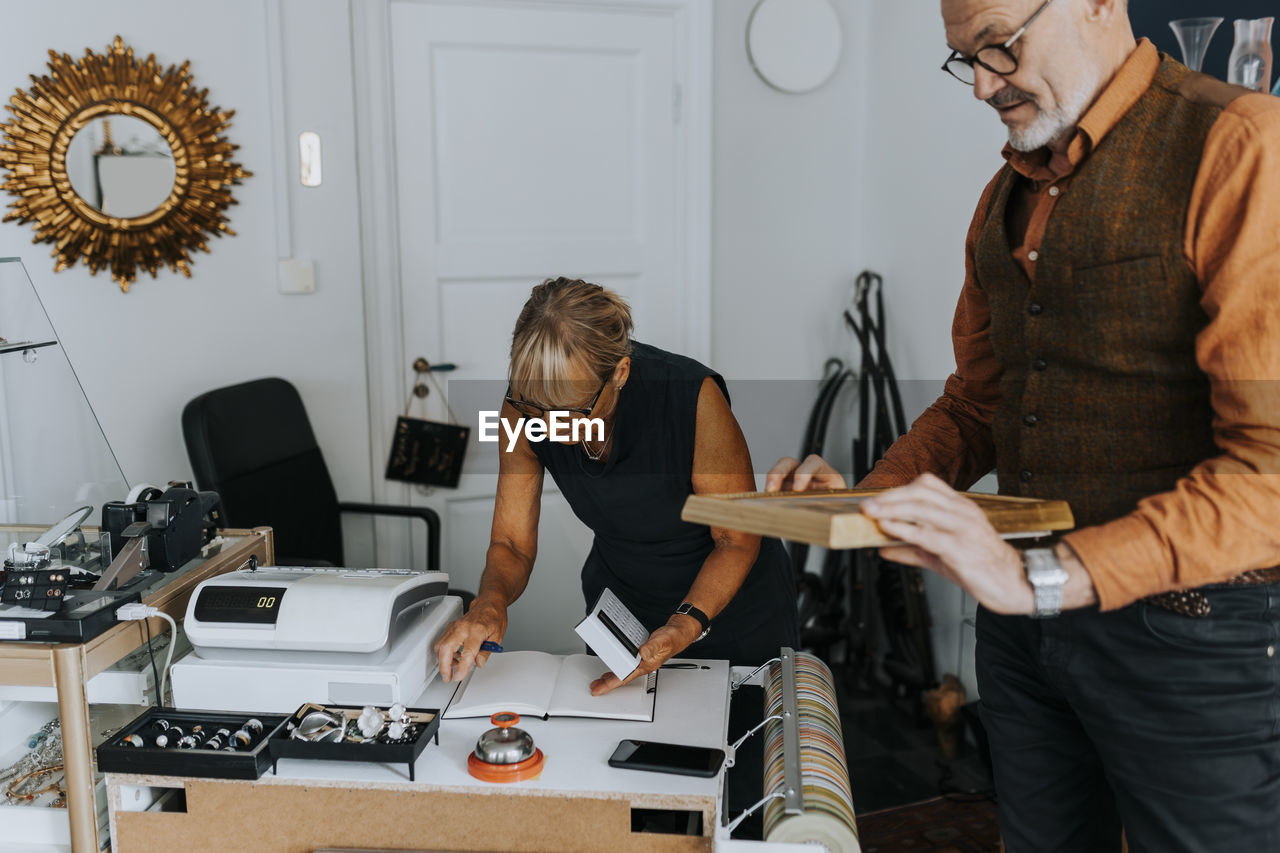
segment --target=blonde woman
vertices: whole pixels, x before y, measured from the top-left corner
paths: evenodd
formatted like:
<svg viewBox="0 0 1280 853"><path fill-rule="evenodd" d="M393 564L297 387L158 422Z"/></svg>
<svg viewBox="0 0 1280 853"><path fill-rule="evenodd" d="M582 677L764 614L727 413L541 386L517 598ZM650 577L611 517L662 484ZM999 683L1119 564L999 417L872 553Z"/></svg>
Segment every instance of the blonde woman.
<svg viewBox="0 0 1280 853"><path fill-rule="evenodd" d="M539 509L545 473L549 472L577 516L594 532L594 542L582 568L582 590L588 607L606 587L614 592L652 633L640 651L642 664L627 681L653 670L673 656L727 659L736 664L755 665L775 656L782 645L795 645L798 637L794 589L785 552L777 540L683 522L679 514L688 494L750 491L756 488L747 444L730 408L723 378L698 362L633 340L629 306L615 293L585 281L560 278L535 286L514 327L507 393L500 416L513 425L522 417L547 418L550 411L566 412L576 421L588 418L603 421L603 432L580 429L577 441L528 441L523 432L512 448L500 443L500 467L490 546L475 602L466 615L451 626L436 646L443 680L460 680L487 657L480 644L501 641L507 626L507 610L529 583L537 550ZM591 685L598 696L625 683L609 673Z"/></svg>

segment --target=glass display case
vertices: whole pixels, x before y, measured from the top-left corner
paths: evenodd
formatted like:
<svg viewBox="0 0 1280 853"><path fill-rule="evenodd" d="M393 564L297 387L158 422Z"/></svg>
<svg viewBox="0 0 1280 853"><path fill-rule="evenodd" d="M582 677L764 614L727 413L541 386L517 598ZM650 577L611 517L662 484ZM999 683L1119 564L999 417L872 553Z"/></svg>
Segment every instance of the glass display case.
<svg viewBox="0 0 1280 853"><path fill-rule="evenodd" d="M102 619L112 616L100 595L91 609L87 592L111 559L110 547L103 551L100 535L81 526L99 524L104 503L126 500L130 488L82 387L66 351L20 259L0 257L0 558L0 640L26 639L83 640L105 627ZM96 628L82 619L99 610Z"/></svg>
<svg viewBox="0 0 1280 853"><path fill-rule="evenodd" d="M0 260L0 524L50 525L79 506L91 506L90 523L96 522L103 501L124 499L129 486L89 403L60 340L20 259L6 257Z"/></svg>

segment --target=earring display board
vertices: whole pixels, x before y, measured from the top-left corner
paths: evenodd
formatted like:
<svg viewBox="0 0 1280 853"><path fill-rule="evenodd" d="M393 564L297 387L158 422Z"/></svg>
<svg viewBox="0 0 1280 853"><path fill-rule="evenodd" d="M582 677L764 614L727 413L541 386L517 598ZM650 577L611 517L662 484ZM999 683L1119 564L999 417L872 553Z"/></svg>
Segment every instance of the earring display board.
<svg viewBox="0 0 1280 853"><path fill-rule="evenodd" d="M827 491L693 495L687 498L681 516L683 520L807 543L833 549L851 549L890 545L897 541L882 532L875 521L861 512L861 502L885 490L827 490ZM997 533L1008 538L1028 536L1073 528L1074 520L1066 501L964 493L981 507Z"/></svg>

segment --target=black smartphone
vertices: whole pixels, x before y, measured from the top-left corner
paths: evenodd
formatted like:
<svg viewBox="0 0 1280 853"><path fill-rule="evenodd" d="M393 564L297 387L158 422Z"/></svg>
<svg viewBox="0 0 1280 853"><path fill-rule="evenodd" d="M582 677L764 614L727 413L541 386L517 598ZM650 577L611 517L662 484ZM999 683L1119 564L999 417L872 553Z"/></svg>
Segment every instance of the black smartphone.
<svg viewBox="0 0 1280 853"><path fill-rule="evenodd" d="M717 774L724 760L725 754L723 750L715 748L652 742L624 739L619 744L609 759L608 764L613 767L704 777L712 777Z"/></svg>

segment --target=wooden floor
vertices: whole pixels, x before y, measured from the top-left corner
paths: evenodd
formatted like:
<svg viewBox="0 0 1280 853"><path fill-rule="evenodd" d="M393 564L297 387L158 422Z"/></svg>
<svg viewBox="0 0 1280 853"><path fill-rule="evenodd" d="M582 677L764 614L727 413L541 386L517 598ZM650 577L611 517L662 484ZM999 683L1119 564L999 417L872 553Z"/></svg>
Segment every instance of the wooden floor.
<svg viewBox="0 0 1280 853"><path fill-rule="evenodd" d="M1001 850L995 803L989 799L970 800L966 799L937 797L923 802L899 806L858 816L859 837L863 853L921 853L928 850L937 853L997 853Z"/></svg>
<svg viewBox="0 0 1280 853"><path fill-rule="evenodd" d="M953 760L942 759L933 728L878 692L861 687L850 687L836 676L846 753L863 853L886 853L932 851L951 853L997 853L1001 849L992 785L986 763L970 738Z"/></svg>

